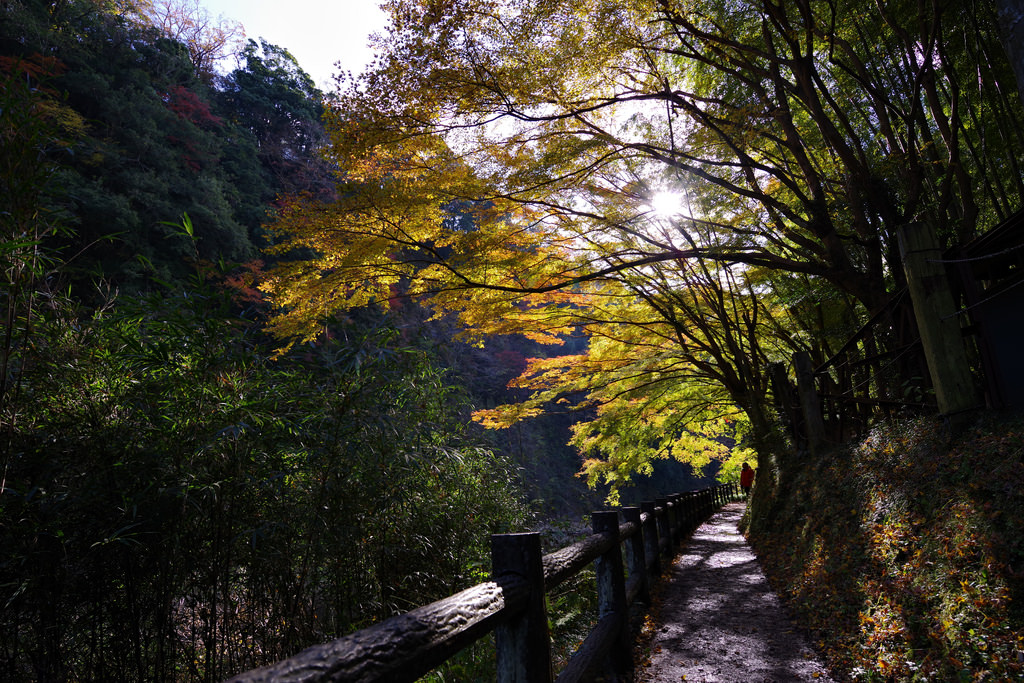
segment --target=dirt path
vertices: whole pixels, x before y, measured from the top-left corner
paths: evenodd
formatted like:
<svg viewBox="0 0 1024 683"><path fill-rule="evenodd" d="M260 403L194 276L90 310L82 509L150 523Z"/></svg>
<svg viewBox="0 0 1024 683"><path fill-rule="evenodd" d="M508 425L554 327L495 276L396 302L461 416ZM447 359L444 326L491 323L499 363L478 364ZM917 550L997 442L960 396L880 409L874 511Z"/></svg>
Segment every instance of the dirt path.
<svg viewBox="0 0 1024 683"><path fill-rule="evenodd" d="M821 683L833 681L801 634L794 629L780 600L771 590L756 558L737 528L745 503L733 503L726 506L698 529L671 567L671 578L662 590L657 629L652 638L650 663L639 673L638 680L647 683L676 683L683 681L714 683L784 683L810 681Z"/></svg>

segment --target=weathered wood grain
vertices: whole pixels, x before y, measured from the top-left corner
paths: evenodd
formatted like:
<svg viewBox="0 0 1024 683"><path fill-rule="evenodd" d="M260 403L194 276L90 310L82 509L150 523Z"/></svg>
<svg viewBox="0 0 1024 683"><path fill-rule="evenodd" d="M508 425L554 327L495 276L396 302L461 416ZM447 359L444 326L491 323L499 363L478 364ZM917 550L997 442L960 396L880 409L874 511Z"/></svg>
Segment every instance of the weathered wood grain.
<svg viewBox="0 0 1024 683"><path fill-rule="evenodd" d="M231 683L303 683L322 682L357 683L383 682L396 683L415 680L472 642L493 630L496 624L525 605L528 588L525 584L508 578L501 583L487 582L336 640L309 648L288 659L231 678Z"/></svg>

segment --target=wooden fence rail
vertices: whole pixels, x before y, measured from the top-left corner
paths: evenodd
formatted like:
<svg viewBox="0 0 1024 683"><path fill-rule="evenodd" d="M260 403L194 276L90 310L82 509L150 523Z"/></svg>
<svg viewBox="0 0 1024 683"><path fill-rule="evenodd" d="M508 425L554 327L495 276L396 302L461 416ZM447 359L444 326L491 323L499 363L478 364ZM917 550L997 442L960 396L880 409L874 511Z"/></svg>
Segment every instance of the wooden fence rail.
<svg viewBox="0 0 1024 683"><path fill-rule="evenodd" d="M545 594L594 563L597 585L599 621L557 677L557 683L576 683L608 672L627 673L632 667L631 640L628 627L629 608L635 601L648 602L650 584L660 576L661 562L672 558L677 545L720 506L741 495L735 483L670 496L636 506L592 513L592 534L572 545L543 556L539 533L502 534L492 536L492 580L328 643L313 646L288 659L231 678L231 683L284 682L402 683L415 681L487 633L495 632L499 683L552 683L553 677Z"/></svg>

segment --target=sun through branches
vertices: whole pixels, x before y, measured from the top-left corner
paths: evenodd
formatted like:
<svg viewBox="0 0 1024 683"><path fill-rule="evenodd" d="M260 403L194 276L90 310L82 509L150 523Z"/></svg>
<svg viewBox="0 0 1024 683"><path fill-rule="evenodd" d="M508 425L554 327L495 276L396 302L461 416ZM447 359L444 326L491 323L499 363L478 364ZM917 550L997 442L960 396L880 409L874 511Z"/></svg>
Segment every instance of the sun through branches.
<svg viewBox="0 0 1024 683"><path fill-rule="evenodd" d="M469 336L516 332L556 345L565 333L590 333L590 348L583 356L537 360L518 382L536 393L526 404L480 415L487 424L503 424L565 401L589 411L575 438L581 449L608 463L629 452L625 465L587 465L616 483L660 455L698 463L724 441L721 424L745 425L749 445L767 449L774 432L766 365L804 349L824 360L903 286L894 231L908 221L932 221L950 239L971 237L1009 213L1024 194L1021 169L1020 103L998 86L1013 78L1000 49L994 11L988 2L884 6L866 0L695 4L678 0L450 0L388 0L392 28L377 40L378 60L331 103L329 156L339 169L338 201L329 205L294 202L277 223L279 253L308 255L279 266L265 287L280 309L275 329L288 338L311 338L329 311L390 300L397 292L458 318ZM899 341L882 335L869 343L883 351ZM705 448L685 444L703 433Z"/></svg>

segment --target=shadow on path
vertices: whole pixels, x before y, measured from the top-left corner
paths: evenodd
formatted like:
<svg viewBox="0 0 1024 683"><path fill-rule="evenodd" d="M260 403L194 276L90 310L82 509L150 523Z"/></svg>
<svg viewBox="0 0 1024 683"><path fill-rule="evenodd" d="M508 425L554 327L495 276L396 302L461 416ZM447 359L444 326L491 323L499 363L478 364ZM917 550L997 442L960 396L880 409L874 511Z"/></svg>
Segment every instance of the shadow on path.
<svg viewBox="0 0 1024 683"><path fill-rule="evenodd" d="M793 626L781 602L771 589L754 554L737 528L745 503L733 503L726 506L698 529L671 566L669 582L662 589L660 622L651 640L650 663L639 672L638 680L648 683L690 681L712 683L784 683L806 681L833 682L803 637Z"/></svg>

